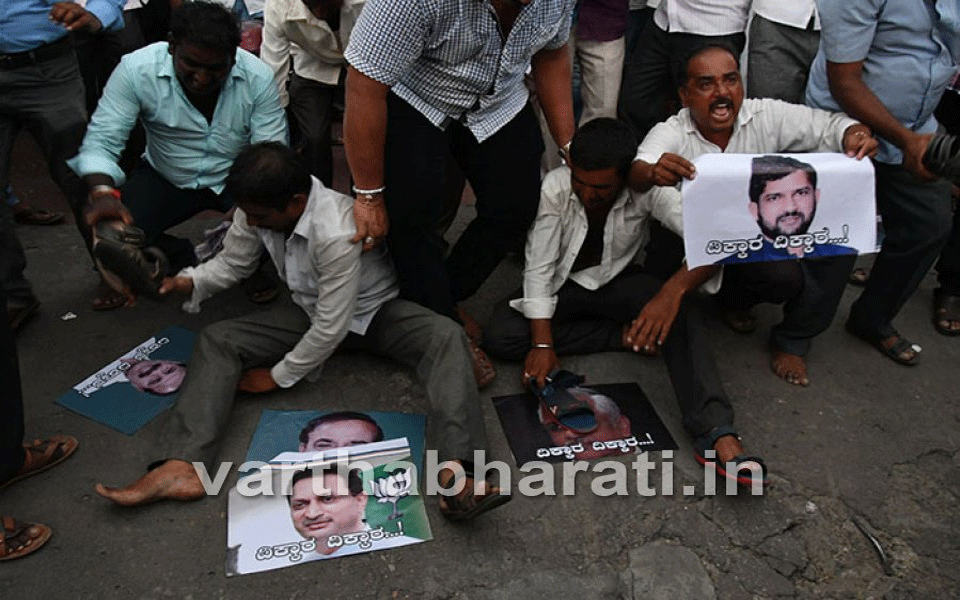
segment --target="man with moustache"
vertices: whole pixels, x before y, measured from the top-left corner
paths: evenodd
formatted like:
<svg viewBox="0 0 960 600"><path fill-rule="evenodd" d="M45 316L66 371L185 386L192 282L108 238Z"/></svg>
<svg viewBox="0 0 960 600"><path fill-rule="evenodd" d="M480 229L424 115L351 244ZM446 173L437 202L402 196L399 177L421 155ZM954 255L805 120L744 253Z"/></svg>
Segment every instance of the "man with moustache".
<svg viewBox="0 0 960 600"><path fill-rule="evenodd" d="M692 160L703 154L722 152L754 154L777 152L842 151L859 159L876 153L877 143L867 127L841 113L832 113L770 99L745 99L737 56L730 48L720 45L707 45L692 50L681 64L679 95L685 108L677 115L654 127L640 145L630 176L630 186L641 192L660 185L680 203L680 192L673 188L684 178L692 179L696 175ZM724 281L718 300L725 312L725 321L738 332L749 333L756 325L748 308L760 300L757 290L777 289L785 306L784 320L771 331L772 370L790 384L809 385L809 380L804 356L810 348L811 339L828 327L834 315L855 256L851 254L804 261L778 261L730 266L724 269Z"/></svg>
<svg viewBox="0 0 960 600"><path fill-rule="evenodd" d="M752 159L748 209L752 217L757 223L763 236L762 247L758 250L748 250L743 258L737 253L720 260L718 264L726 265L734 263L822 257L857 253L856 249L834 244L817 244L809 252L804 245L777 247L774 242L778 238L804 234L809 230L815 215L821 191L817 188L817 174L812 165L787 156L760 156Z"/></svg>

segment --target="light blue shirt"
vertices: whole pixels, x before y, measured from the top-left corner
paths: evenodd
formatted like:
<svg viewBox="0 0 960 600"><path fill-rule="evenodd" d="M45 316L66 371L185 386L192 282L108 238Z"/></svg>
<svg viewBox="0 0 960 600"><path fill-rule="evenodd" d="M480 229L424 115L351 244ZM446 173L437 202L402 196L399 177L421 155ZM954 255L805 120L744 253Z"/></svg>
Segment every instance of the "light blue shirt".
<svg viewBox="0 0 960 600"><path fill-rule="evenodd" d="M0 53L7 54L27 51L57 40L69 33L64 26L48 19L55 0L0 0ZM86 9L99 19L104 29L109 31L120 29L123 25L122 10L125 0L88 0Z"/></svg>
<svg viewBox="0 0 960 600"><path fill-rule="evenodd" d="M253 55L241 49L237 50L236 61L221 90L211 123L188 100L174 72L174 65L166 42L158 42L125 56L111 76L89 125L78 155L67 162L80 177L97 173L111 176L119 187L126 178L116 162L138 117L142 120L147 136L145 158L152 167L174 185L183 189L210 189L219 194L223 190L226 177L235 157L245 145L265 141L287 142L287 124L270 68Z"/></svg>
<svg viewBox="0 0 960 600"><path fill-rule="evenodd" d="M810 106L836 111L841 109L830 93L825 62L842 63L863 62L862 80L902 125L915 132L928 133L937 130L933 112L960 63L960 4L955 0L819 0L822 34L819 52L813 63L808 83L806 101ZM876 160L890 164L901 164L903 159L902 152L886 139L879 138L881 148Z"/></svg>

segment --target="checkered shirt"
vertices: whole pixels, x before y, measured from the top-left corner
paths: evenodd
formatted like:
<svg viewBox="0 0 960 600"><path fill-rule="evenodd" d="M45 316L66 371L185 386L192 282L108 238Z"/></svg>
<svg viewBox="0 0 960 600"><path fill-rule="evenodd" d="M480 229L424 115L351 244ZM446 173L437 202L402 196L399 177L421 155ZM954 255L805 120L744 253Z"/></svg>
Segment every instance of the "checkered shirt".
<svg viewBox="0 0 960 600"><path fill-rule="evenodd" d="M521 10L506 40L501 36L495 11L489 0L368 0L358 20L345 53L346 60L361 73L386 85L438 127L444 128L452 120L461 121L481 143L506 124L523 108L529 95L522 81L533 55L540 50L561 48L568 39L575 0L533 0Z"/></svg>

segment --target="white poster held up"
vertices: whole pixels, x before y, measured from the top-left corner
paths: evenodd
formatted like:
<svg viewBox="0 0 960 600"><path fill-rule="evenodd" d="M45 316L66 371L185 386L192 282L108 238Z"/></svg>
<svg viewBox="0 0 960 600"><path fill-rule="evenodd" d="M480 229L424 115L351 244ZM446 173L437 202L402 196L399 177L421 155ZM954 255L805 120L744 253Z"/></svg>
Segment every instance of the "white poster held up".
<svg viewBox="0 0 960 600"><path fill-rule="evenodd" d="M725 264L819 257L874 252L876 248L875 172L869 159L857 160L838 153L756 155L738 154L705 154L695 160L696 178L682 181L684 238L688 268L712 264Z"/></svg>

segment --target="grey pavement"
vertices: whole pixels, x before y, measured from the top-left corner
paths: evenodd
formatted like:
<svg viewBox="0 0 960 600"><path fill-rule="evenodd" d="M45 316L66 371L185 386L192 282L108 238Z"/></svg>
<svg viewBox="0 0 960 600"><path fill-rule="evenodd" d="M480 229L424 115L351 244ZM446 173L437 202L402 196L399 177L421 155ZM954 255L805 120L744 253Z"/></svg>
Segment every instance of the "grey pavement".
<svg viewBox="0 0 960 600"><path fill-rule="evenodd" d="M672 459L675 495L642 497L632 485L625 496L598 497L591 492L591 474L578 475L575 496L527 497L516 494L512 502L466 526L443 521L434 498L426 501L435 540L423 544L245 576L225 578L226 494L186 504L164 503L133 509L115 508L92 491L96 482L119 486L137 478L154 455L163 416L133 436L124 435L56 406L53 400L100 367L170 323L197 330L206 323L256 310L237 289L207 302L200 316L181 313L178 302L141 300L134 308L98 314L89 307L96 280L75 227L17 228L29 260L28 275L43 303L40 314L21 329L18 345L24 381L28 438L63 432L80 438L80 451L64 465L0 491L0 513L51 525L55 534L46 547L30 557L0 565L0 598L180 598L567 599L678 599L868 598L896 600L956 597L960 584L960 340L939 336L929 324L933 277L928 275L896 324L924 349L921 366L900 367L842 331L842 321L858 290L848 288L836 324L816 341L809 358L811 387L792 387L776 378L769 369L766 334L780 316L777 307L759 309L761 327L753 335L739 336L710 319L713 345L747 448L765 458L774 480L764 497L702 495L704 477L684 433L663 364L659 359L616 353L566 359L564 365L596 382L638 381L681 446ZM355 354L335 354L318 382L237 402L219 460L241 462L262 409L342 409L426 412L424 393L413 373L383 359ZM514 482L522 475L513 461L489 397L519 392L519 365L498 361L499 377L481 396L494 456L512 464ZM62 208L32 150L21 142L14 180L18 193L44 207ZM470 303L477 316L487 316L491 303L519 285L519 263L508 259ZM193 236L216 218L204 216L185 225ZM465 207L451 235L471 213ZM683 485L693 485L698 493L684 497ZM60 320L69 311L78 318Z"/></svg>

